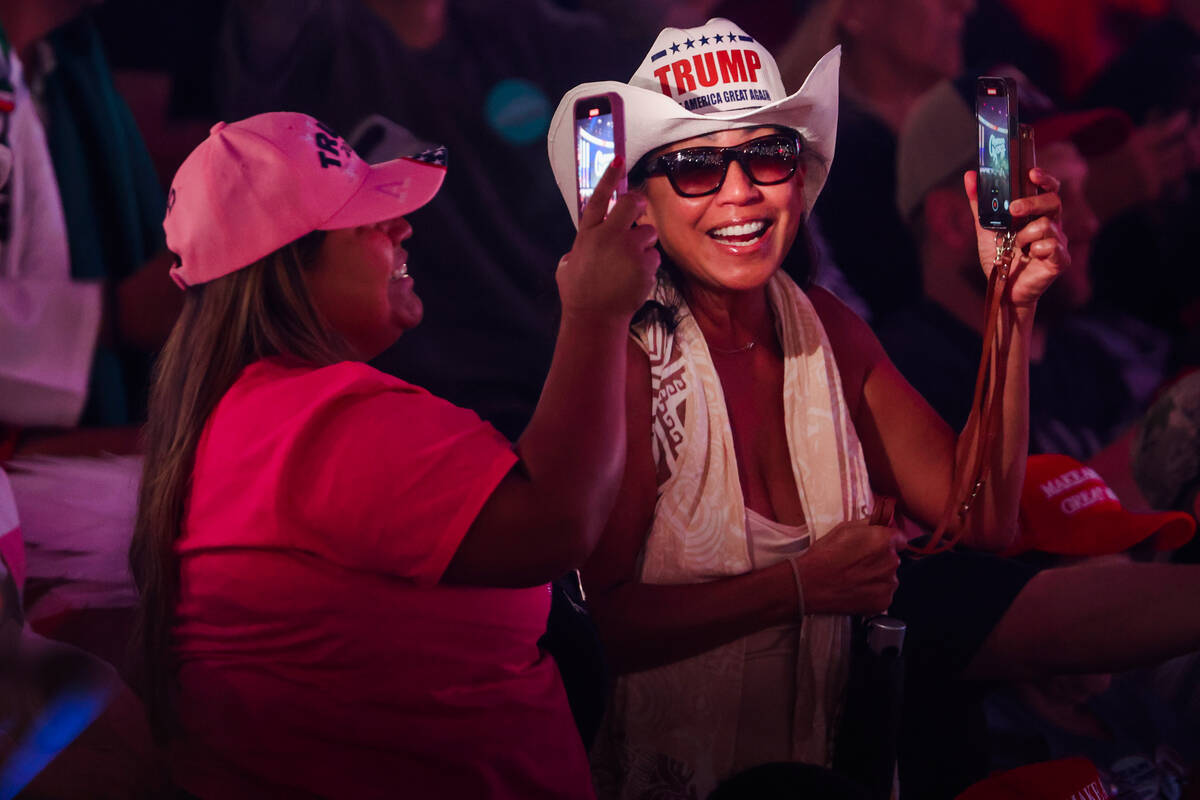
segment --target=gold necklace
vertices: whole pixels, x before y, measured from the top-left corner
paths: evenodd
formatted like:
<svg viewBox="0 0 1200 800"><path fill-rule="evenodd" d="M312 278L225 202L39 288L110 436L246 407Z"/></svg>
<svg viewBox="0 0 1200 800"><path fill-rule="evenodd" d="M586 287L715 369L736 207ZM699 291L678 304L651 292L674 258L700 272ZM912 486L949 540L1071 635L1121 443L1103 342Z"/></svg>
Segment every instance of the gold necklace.
<svg viewBox="0 0 1200 800"><path fill-rule="evenodd" d="M709 349L713 352L723 355L734 355L747 352L753 349L756 345L756 340L752 340L742 346L730 349L724 349L709 345Z"/></svg>

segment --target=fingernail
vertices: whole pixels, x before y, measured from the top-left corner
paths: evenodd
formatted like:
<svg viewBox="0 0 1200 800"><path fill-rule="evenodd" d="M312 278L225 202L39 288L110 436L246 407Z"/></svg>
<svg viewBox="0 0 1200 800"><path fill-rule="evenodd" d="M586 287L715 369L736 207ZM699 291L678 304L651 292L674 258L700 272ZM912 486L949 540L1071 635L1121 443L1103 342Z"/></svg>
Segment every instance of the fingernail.
<svg viewBox="0 0 1200 800"><path fill-rule="evenodd" d="M1025 209L1023 202L1017 201L1012 203L1009 210L1011 214L1015 215L1019 215L1023 213Z"/></svg>

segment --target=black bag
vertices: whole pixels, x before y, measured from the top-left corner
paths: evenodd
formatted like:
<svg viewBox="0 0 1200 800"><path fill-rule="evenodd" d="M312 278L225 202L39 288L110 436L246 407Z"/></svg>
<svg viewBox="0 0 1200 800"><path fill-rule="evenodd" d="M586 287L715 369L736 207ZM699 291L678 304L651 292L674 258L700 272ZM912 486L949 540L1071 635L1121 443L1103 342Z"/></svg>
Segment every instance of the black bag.
<svg viewBox="0 0 1200 800"><path fill-rule="evenodd" d="M851 659L846 691L846 699L834 747L833 770L855 780L867 789L873 800L890 800L894 792L903 688L903 661L901 656L906 627L900 620L882 614L868 619L856 619L852 635ZM895 526L895 498L876 496L869 522L873 525Z"/></svg>
<svg viewBox="0 0 1200 800"><path fill-rule="evenodd" d="M890 800L894 788L904 677L902 646L905 624L884 614L867 620L856 620L852 643L850 671L847 682L846 701L835 742L833 768L837 772L855 780L867 789L872 800Z"/></svg>
<svg viewBox="0 0 1200 800"><path fill-rule="evenodd" d="M606 707L610 684L609 673L597 630L586 607L578 573L573 571L551 582L551 607L546 632L539 641L539 646L554 657L562 677L572 714L585 746L589 750L598 731Z"/></svg>

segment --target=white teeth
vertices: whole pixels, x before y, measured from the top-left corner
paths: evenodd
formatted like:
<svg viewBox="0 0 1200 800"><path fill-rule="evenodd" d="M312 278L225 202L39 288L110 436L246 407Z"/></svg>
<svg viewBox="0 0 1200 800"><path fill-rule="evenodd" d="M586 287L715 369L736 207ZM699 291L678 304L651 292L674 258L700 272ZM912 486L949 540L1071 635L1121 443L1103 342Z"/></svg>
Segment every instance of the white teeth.
<svg viewBox="0 0 1200 800"><path fill-rule="evenodd" d="M759 220L756 221L726 226L714 229L709 232L711 236L718 237L723 237L742 236L761 233L768 226L765 221Z"/></svg>

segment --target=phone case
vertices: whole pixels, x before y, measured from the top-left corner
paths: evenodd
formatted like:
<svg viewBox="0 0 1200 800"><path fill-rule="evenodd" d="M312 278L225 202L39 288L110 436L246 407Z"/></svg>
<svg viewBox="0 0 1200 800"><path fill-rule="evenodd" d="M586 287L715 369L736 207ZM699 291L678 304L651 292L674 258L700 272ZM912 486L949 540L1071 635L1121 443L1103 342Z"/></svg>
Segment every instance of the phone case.
<svg viewBox="0 0 1200 800"><path fill-rule="evenodd" d="M979 106L980 88L986 88L989 95L997 94L996 90L1003 86L1003 96L1007 98L1007 131L1004 137L1008 163L1008 174L1004 191L1006 195L1006 204L1001 210L994 205L1000 198L992 197L992 213L985 216L984 197L980 195L979 222L985 229L1005 232L1013 226L1012 219L1007 210L1007 203L1025 195L1024 182L1028 179L1021 167L1023 141L1022 130L1027 128L1032 142L1032 129L1019 124L1018 93L1015 81L1009 77L981 76L976 83L976 117L980 114ZM981 193L984 187L984 165L981 158L979 169ZM993 125L992 130L1001 130Z"/></svg>
<svg viewBox="0 0 1200 800"><path fill-rule="evenodd" d="M574 136L578 136L578 122L580 118L580 109L593 105L600 99L607 100L613 120L614 150L614 157L625 158L624 113L623 102L619 94L611 91L606 93L584 97L577 100L573 110L573 120ZM576 195L578 207L578 213L582 215L584 204L578 183L579 177L579 165L577 159L576 166ZM613 201L620 195L627 191L627 175L623 173L615 190ZM578 142L576 142L576 158L578 159Z"/></svg>
<svg viewBox="0 0 1200 800"><path fill-rule="evenodd" d="M1019 197L1027 197L1040 193L1040 189L1029 177L1029 171L1037 166L1035 149L1034 130L1032 126L1027 124L1019 125L1018 172L1020 183Z"/></svg>

